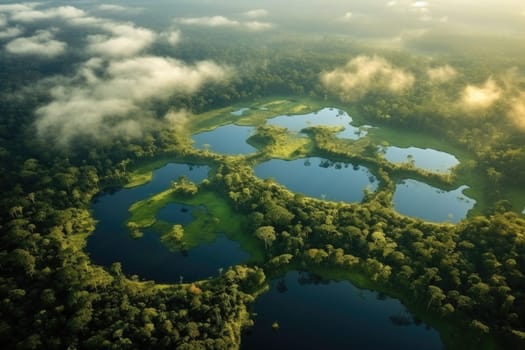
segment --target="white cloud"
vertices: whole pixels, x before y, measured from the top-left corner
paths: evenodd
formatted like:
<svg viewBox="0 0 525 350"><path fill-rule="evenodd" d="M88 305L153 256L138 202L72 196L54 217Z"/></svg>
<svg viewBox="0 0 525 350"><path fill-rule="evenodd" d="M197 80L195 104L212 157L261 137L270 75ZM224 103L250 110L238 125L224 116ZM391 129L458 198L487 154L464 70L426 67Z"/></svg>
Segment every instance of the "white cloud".
<svg viewBox="0 0 525 350"><path fill-rule="evenodd" d="M388 7L392 7L397 5L398 2L394 0L387 2L386 6Z"/></svg>
<svg viewBox="0 0 525 350"><path fill-rule="evenodd" d="M96 7L97 10L105 12L120 13L130 13L134 14L142 12L145 8L135 7L129 7L113 4L102 4Z"/></svg>
<svg viewBox="0 0 525 350"><path fill-rule="evenodd" d="M164 118L173 129L178 130L184 130L185 127L189 120L190 114L188 111L184 110L177 111L171 110L164 116Z"/></svg>
<svg viewBox="0 0 525 350"><path fill-rule="evenodd" d="M98 6L98 9L105 11L112 11L119 12L126 11L127 9L126 7L118 5L112 4L102 4Z"/></svg>
<svg viewBox="0 0 525 350"><path fill-rule="evenodd" d="M18 36L23 33L23 30L21 28L17 27L9 27L11 28L7 28L2 31L0 31L0 39L5 39L12 38Z"/></svg>
<svg viewBox="0 0 525 350"><path fill-rule="evenodd" d="M446 65L438 67L427 69L427 74L430 80L430 81L438 83L443 83L448 81L452 79L457 75L457 71L452 67L449 65Z"/></svg>
<svg viewBox="0 0 525 350"><path fill-rule="evenodd" d="M203 17L181 18L178 19L178 22L185 25L194 25L212 27L232 27L243 28L247 29L251 31L258 31L267 30L273 27L273 24L268 22L252 21L248 21L244 22L227 18L223 16L213 16L209 17Z"/></svg>
<svg viewBox="0 0 525 350"><path fill-rule="evenodd" d="M0 12L14 12L29 11L36 7L39 3L35 2L31 3L10 4L8 4L0 5Z"/></svg>
<svg viewBox="0 0 525 350"><path fill-rule="evenodd" d="M385 90L394 93L398 93L411 87L415 80L413 75L395 67L385 59L380 57L358 56L347 63L345 66L337 68L331 71L322 73L321 78L322 84L329 90L338 95L341 99L346 101L357 100L368 92L374 90Z"/></svg>
<svg viewBox="0 0 525 350"><path fill-rule="evenodd" d="M11 16L11 20L19 22L32 22L40 20L50 19L54 18L71 19L83 17L87 14L82 10L72 6L60 6L60 7L43 10L26 9L24 10L14 11Z"/></svg>
<svg viewBox="0 0 525 350"><path fill-rule="evenodd" d="M502 90L495 82L491 77L481 86L469 85L464 88L461 98L461 102L464 107L468 109L484 109L490 107L494 103L500 98L502 94Z"/></svg>
<svg viewBox="0 0 525 350"><path fill-rule="evenodd" d="M253 9L255 10L251 10L244 13L245 16L251 18L258 18L267 16L269 13L267 10L263 9Z"/></svg>
<svg viewBox="0 0 525 350"><path fill-rule="evenodd" d="M31 55L49 58L55 57L64 53L68 44L54 39L54 36L52 32L48 30L39 30L31 37L18 38L11 41L4 47L9 53L19 55Z"/></svg>
<svg viewBox="0 0 525 350"><path fill-rule="evenodd" d="M519 97L512 102L511 107L507 114L507 115L517 128L525 132L525 93L521 93Z"/></svg>
<svg viewBox="0 0 525 350"><path fill-rule="evenodd" d="M244 22L242 25L251 31L261 31L271 29L273 26L273 24L268 22L252 21L248 21L250 22Z"/></svg>
<svg viewBox="0 0 525 350"><path fill-rule="evenodd" d="M164 39L169 43L174 46L178 44L180 41L182 36L180 31L178 30L172 30L174 31L166 32L162 33L161 36Z"/></svg>
<svg viewBox="0 0 525 350"><path fill-rule="evenodd" d="M215 27L224 26L236 26L240 24L240 22L233 20L227 18L223 16L213 16L209 17L204 17L182 18L178 19L182 24L191 25L195 25Z"/></svg>
<svg viewBox="0 0 525 350"><path fill-rule="evenodd" d="M428 2L426 1L417 1L413 2L411 6L415 8L427 8L428 6Z"/></svg>
<svg viewBox="0 0 525 350"><path fill-rule="evenodd" d="M353 13L349 11L347 12L343 15L343 17L339 18L343 21L347 21L345 22L351 21L353 17Z"/></svg>
<svg viewBox="0 0 525 350"><path fill-rule="evenodd" d="M154 100L162 101L176 92L195 93L206 81L221 81L229 77L229 69L208 61L199 62L191 66L175 59L148 56L144 57L129 58L107 62L102 59L92 59L79 69L77 76L63 81L51 92L54 101L36 110L38 118L36 122L37 131L40 136L55 138L56 143L68 145L75 137L84 136L102 140L113 136L137 137L141 135L142 129L153 123L153 119L145 117L148 113L142 109L144 103ZM82 84L77 84L80 79Z"/></svg>
<svg viewBox="0 0 525 350"><path fill-rule="evenodd" d="M6 15L4 15L0 13L0 28L6 26L7 24L7 20L5 16Z"/></svg>
<svg viewBox="0 0 525 350"><path fill-rule="evenodd" d="M153 43L156 37L155 33L148 29L134 26L133 24L108 22L99 24L101 28L113 35L92 35L88 36L88 45L87 50L92 53L107 56L116 57L133 56L140 52Z"/></svg>

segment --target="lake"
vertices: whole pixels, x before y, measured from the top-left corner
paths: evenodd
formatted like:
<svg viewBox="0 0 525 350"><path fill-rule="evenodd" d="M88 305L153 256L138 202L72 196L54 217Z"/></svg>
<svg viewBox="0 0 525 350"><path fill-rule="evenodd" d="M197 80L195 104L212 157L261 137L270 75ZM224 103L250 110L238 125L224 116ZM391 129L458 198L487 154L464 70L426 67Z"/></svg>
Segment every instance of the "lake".
<svg viewBox="0 0 525 350"><path fill-rule="evenodd" d="M270 291L260 296L255 302L252 309L256 314L255 325L242 339L242 349L250 350L283 349L358 349L381 350L385 349L424 350L444 349L438 333L422 324L413 318L399 301L368 290L359 289L346 281L339 282L327 281L303 272L291 271L284 278L271 281ZM271 328L273 322L279 322L279 329L275 331Z"/></svg>
<svg viewBox="0 0 525 350"><path fill-rule="evenodd" d="M201 149L207 148L215 153L228 154L232 155L235 154L246 154L255 152L257 150L246 142L246 141L254 131L253 127L233 125L235 124L230 124L228 125L222 126L210 131L200 133L193 135L194 147Z"/></svg>
<svg viewBox="0 0 525 350"><path fill-rule="evenodd" d="M289 161L274 159L267 161L255 166L254 170L256 175L261 178L273 178L279 183L287 187L289 190L302 193L308 196L334 201L359 202L363 199L365 187L375 192L377 185L377 180L365 167L349 164L337 162L332 162L322 158L314 157Z"/></svg>
<svg viewBox="0 0 525 350"><path fill-rule="evenodd" d="M302 129L315 126L344 127L343 131L337 133L336 136L343 138L355 140L366 135L366 127L359 128L351 125L352 119L345 111L334 108L324 108L316 112L302 115L286 115L274 117L267 120L267 124L287 128L290 132L299 133Z"/></svg>
<svg viewBox="0 0 525 350"><path fill-rule="evenodd" d="M450 171L451 168L459 164L459 160L454 156L448 153L439 151L428 148L424 148L426 149L414 147L402 148L394 146L390 146L385 148L380 147L380 151L384 152L386 159L393 163L400 163L413 162L414 166L428 171L437 172L445 172Z"/></svg>
<svg viewBox="0 0 525 350"><path fill-rule="evenodd" d="M123 225L129 216L128 209L134 202L144 199L169 187L170 183L181 176L186 176L194 182L198 183L207 177L209 166L194 166L182 164L169 164L153 172L153 178L149 183L130 189L123 189L115 193L99 196L92 205L93 216L98 222L92 235L88 238L86 250L95 264L109 266L115 262L121 262L123 270L127 275L135 274L143 279L154 280L160 283L175 283L180 281L180 275L186 281L194 281L216 275L219 268L224 268L246 261L250 255L241 249L239 243L228 239L223 235L218 235L216 240L208 244L203 244L188 251L186 255L180 252L171 252L161 243L158 235L150 230L144 230L144 236L137 240L131 239ZM192 212L195 208L190 206L173 203L159 211L158 218L174 224L187 224L193 219Z"/></svg>
<svg viewBox="0 0 525 350"><path fill-rule="evenodd" d="M469 186L463 186L451 191L444 191L419 181L411 179L406 179L397 184L393 199L395 209L402 214L423 219L428 221L439 222L447 222L456 223L465 218L468 212L475 205L476 201L464 195L463 192Z"/></svg>

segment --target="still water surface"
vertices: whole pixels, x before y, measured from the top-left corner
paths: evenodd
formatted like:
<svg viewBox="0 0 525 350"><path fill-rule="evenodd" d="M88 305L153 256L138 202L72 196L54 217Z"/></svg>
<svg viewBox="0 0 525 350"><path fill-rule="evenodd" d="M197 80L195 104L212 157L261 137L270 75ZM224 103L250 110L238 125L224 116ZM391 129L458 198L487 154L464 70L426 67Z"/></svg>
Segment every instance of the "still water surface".
<svg viewBox="0 0 525 350"><path fill-rule="evenodd" d="M228 239L223 235L219 235L214 242L201 245L188 251L187 255L177 252L171 252L161 243L158 235L148 230L144 230L144 235L141 239L135 240L130 238L124 224L128 217L128 209L132 203L144 199L169 187L171 182L184 175L197 184L207 177L209 166L193 166L182 164L169 164L164 167L155 171L151 182L131 189L123 189L117 192L100 196L92 205L93 215L98 222L94 233L89 237L86 250L94 263L105 266L109 266L115 262L121 262L123 270L126 274L135 274L144 279L151 279L161 283L172 283L179 282L182 275L184 281L193 281L216 275L219 268L224 268L246 261L250 255L241 249L239 243ZM193 218L191 214L193 207L174 203L167 206L158 213L158 218L173 223L185 224L190 222Z"/></svg>
<svg viewBox="0 0 525 350"><path fill-rule="evenodd" d="M325 159L316 157L310 157L289 161L274 159L257 165L254 169L256 176L263 178L273 178L279 183L285 186L292 191L302 193L308 196L334 201L360 202L363 198L365 188L375 191L377 187L377 180L365 167L342 163L331 162Z"/></svg>
<svg viewBox="0 0 525 350"><path fill-rule="evenodd" d="M402 148L393 146L380 149L385 153L385 158L392 163L400 163L413 162L414 166L420 168L430 171L437 172L447 172L453 167L459 164L459 160L454 156L448 153L428 148L423 149L423 148L414 147Z"/></svg>
<svg viewBox="0 0 525 350"><path fill-rule="evenodd" d="M257 150L246 142L246 141L253 132L254 128L252 127L230 124L228 125L222 126L210 131L200 133L193 135L194 147L201 149L207 148L215 153L228 154L232 155L235 154L243 154L252 153Z"/></svg>
<svg viewBox="0 0 525 350"><path fill-rule="evenodd" d="M362 349L377 350L381 349L426 350L444 349L438 333L415 320L398 300L382 296L375 292L359 289L347 281L339 282L324 281L309 274L291 271L282 279L271 281L270 291L259 297L253 305L253 310L256 314L254 328L242 338L242 349L250 350L283 349ZM272 329L272 322L279 322L279 329L276 331Z"/></svg>
<svg viewBox="0 0 525 350"><path fill-rule="evenodd" d="M343 138L355 140L366 135L366 127L359 128L351 125L352 119L345 111L335 108L327 107L316 112L302 115L288 115L278 116L267 120L267 125L273 125L287 128L291 132L298 133L304 128L316 126L327 126L332 127L336 126L345 128L342 131L337 133L336 136Z"/></svg>
<svg viewBox="0 0 525 350"><path fill-rule="evenodd" d="M397 184L393 199L395 209L399 212L405 215L420 218L428 221L457 223L466 216L468 212L475 205L476 201L464 195L463 192L469 186L463 186L451 191L444 191L419 181L411 179L406 179Z"/></svg>

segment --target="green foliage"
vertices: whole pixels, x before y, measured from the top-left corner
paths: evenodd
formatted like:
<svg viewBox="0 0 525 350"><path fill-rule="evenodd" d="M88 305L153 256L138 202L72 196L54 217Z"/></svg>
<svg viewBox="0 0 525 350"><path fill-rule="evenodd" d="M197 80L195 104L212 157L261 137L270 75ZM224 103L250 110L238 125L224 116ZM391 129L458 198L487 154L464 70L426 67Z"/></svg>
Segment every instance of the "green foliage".
<svg viewBox="0 0 525 350"><path fill-rule="evenodd" d="M502 119L501 105L510 107L511 97L478 116L455 117L468 114L458 108L457 99L467 82L485 81L492 73L470 59L455 59L454 64L464 75L441 88L425 79L426 67L447 63L391 54L391 61L417 74L416 87L402 95L371 91L351 107L354 120L390 127L389 143L401 145L407 137L400 129L423 135L421 142L431 141L461 151L462 164L451 177L427 173L413 168L390 165L374 151L383 135L372 129L370 138L351 142L337 140L329 128L309 128L309 139L298 140L271 128L260 127L252 139L261 151L251 158L226 157L190 148L190 133L230 122L259 125L270 115L307 112L325 104L349 107L331 100L319 82L319 73L345 63L349 57L362 52L346 43L318 44L252 48L192 47L191 42L180 47L180 56L189 60L209 54L242 70L227 86L208 85L200 95L184 96L174 93L168 107L184 108L195 113L205 112L185 130L162 129L147 131L141 140L117 139L104 144L82 139L68 150L54 149L32 137L34 110L49 100L48 92L35 94L23 101L8 94L0 94L0 207L1 227L0 342L5 348L68 348L96 349L201 348L228 349L239 347L241 327L251 324L246 307L263 288L267 277L260 267L234 266L215 278L189 285L161 285L127 279L118 263L106 270L92 264L82 249L94 225L88 209L93 196L103 190L147 182L152 169L169 158L213 165L213 173L204 189L182 178L169 190L134 206L128 226L138 237L141 228L156 224L154 217L158 209L174 199L189 204L206 205L209 214L202 213L191 227L169 227L165 240L196 245L219 231L228 231L268 267L305 266L344 271L357 279L369 281L371 287L384 289L420 311L421 316L434 320L444 334L460 334L446 343L455 348L483 346L492 335L509 348L523 348L525 329L525 222L522 216L507 210L521 211L524 205L520 190L525 184L525 148L522 131ZM380 189L361 204L330 203L294 194L271 181L257 179L249 167L268 156L293 157L310 152L337 161L351 161L368 166L380 180ZM409 176L448 186L462 176L476 191L480 208L494 206L485 216L472 217L455 226L431 224L397 215L390 207L396 177ZM20 87L42 75L34 65L21 68L20 63L2 65L2 88ZM232 106L261 98L257 105L268 111L236 119L230 114ZM274 94L297 95L298 100L270 98ZM254 237L267 247L265 259ZM150 168L144 165L150 160L158 162ZM219 112L209 110L226 107Z"/></svg>

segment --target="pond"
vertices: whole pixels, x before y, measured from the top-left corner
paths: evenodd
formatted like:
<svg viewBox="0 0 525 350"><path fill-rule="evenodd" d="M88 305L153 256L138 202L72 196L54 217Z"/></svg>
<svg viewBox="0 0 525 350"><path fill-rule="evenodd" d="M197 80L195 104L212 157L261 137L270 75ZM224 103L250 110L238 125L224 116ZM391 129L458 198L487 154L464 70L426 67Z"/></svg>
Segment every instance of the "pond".
<svg viewBox="0 0 525 350"><path fill-rule="evenodd" d="M287 128L290 131L296 133L300 132L304 128L315 126L327 126L332 127L337 126L341 126L345 128L344 130L336 134L337 137L356 140L366 135L366 127L359 128L351 125L352 119L345 111L334 108L325 108L313 113L301 115L285 115L272 118L267 120L267 125L273 125Z"/></svg>
<svg viewBox="0 0 525 350"><path fill-rule="evenodd" d="M420 218L428 221L439 222L447 222L456 223L465 218L468 212L475 205L476 201L464 195L463 191L469 187L464 185L452 191L445 191L416 180L410 179L406 179L397 184L393 199L395 209L399 212L405 215Z"/></svg>
<svg viewBox="0 0 525 350"><path fill-rule="evenodd" d="M243 107L245 108L240 108L239 110L233 111L231 113L232 115L237 116L242 116L246 110L247 111L251 109L249 108Z"/></svg>
<svg viewBox="0 0 525 350"><path fill-rule="evenodd" d="M387 160L393 163L398 163L413 162L414 166L428 171L439 172L445 172L450 171L451 168L459 164L459 160L454 156L448 153L439 151L433 149L427 148L424 149L415 147L402 148L393 146L391 146L379 149L384 153Z"/></svg>
<svg viewBox="0 0 525 350"><path fill-rule="evenodd" d="M335 162L316 157L305 158L289 161L274 159L257 165L254 169L256 175L261 178L273 178L278 182L294 192L299 192L309 196L334 201L360 202L364 196L364 191L367 187L370 191L375 191L377 187L377 179L369 172L367 168L350 164Z"/></svg>
<svg viewBox="0 0 525 350"><path fill-rule="evenodd" d="M295 271L289 273L282 279L270 281L270 291L260 296L253 305L253 310L256 314L255 325L242 339L242 349L368 349L404 349L424 350L443 349L443 345L437 332L425 326L411 316L400 302L371 291L359 289L347 281L339 282L326 281L309 274ZM271 325L278 321L279 329L274 331Z"/></svg>
<svg viewBox="0 0 525 350"><path fill-rule="evenodd" d="M254 128L252 127L230 124L228 125L222 126L210 131L200 133L193 135L194 145L196 148L203 149L207 148L214 152L224 154L246 154L255 152L257 150L246 142L254 130Z"/></svg>
<svg viewBox="0 0 525 350"><path fill-rule="evenodd" d="M138 240L130 239L127 229L123 226L128 217L128 209L134 202L144 199L169 187L170 183L181 176L186 176L194 182L198 183L207 177L209 166L194 166L182 164L169 164L164 167L153 172L152 181L144 185L129 189L124 189L111 194L105 194L97 198L92 205L93 217L98 221L94 233L88 238L86 250L95 264L109 266L115 262L121 262L123 270L126 274L135 274L144 279L151 279L161 283L175 283L180 281L180 275L187 281L193 281L216 275L219 268L224 268L246 261L250 255L241 249L239 243L229 240L223 235L218 235L216 240L208 244L204 244L188 251L187 255L178 252L172 253L161 243L158 235L150 230L144 230L144 236ZM178 204L171 204L159 211L158 217L169 222L183 224L189 223L193 219L192 212L196 207Z"/></svg>

